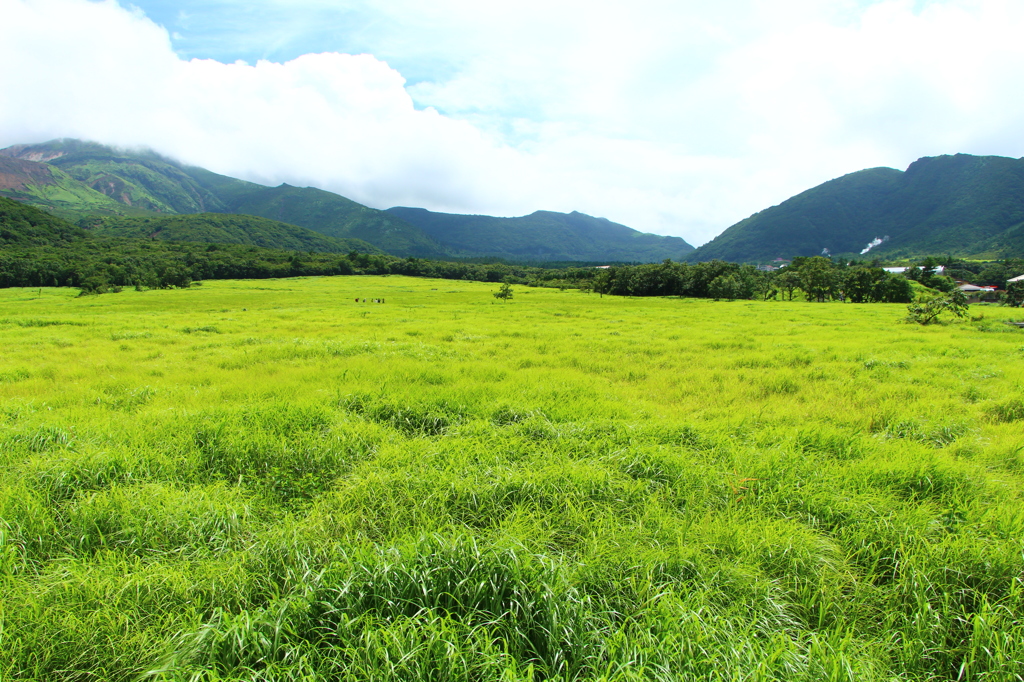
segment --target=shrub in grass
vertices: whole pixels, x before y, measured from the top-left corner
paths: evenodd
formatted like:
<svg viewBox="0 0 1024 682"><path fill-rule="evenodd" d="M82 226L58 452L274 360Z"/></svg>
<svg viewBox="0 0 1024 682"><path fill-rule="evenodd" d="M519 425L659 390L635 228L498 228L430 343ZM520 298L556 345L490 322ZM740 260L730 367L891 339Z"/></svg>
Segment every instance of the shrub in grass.
<svg viewBox="0 0 1024 682"><path fill-rule="evenodd" d="M308 499L330 487L335 479L350 469L353 464L370 456L380 435L376 429L358 424L334 424L335 416L323 406L275 404L239 410L212 411L195 416L193 431L198 472L215 475L233 483L245 485L265 492L282 501Z"/></svg>
<svg viewBox="0 0 1024 682"><path fill-rule="evenodd" d="M3 603L4 645L0 665L5 680L135 680L166 650L174 632L193 632L219 608L238 610L240 602L248 602L255 577L236 571L237 562L221 561L189 563L147 562L113 552L100 552L90 561L73 561L43 568L28 579L3 583Z"/></svg>
<svg viewBox="0 0 1024 682"><path fill-rule="evenodd" d="M185 490L159 483L145 483L131 486L116 486L76 501L61 511L66 523L63 529L69 546L78 552L87 553L108 549L146 556L163 554L180 555L221 553L240 545L256 529L259 504L237 489L218 483Z"/></svg>
<svg viewBox="0 0 1024 682"><path fill-rule="evenodd" d="M507 426L517 424L537 415L535 410L519 408L508 405L494 406L489 420L497 426Z"/></svg>
<svg viewBox="0 0 1024 682"><path fill-rule="evenodd" d="M949 420L936 422L912 418L900 418L893 415L885 415L872 425L872 429L879 431L887 438L911 440L931 445L937 448L944 447L954 442L959 438L971 432L971 428L969 424L963 421Z"/></svg>
<svg viewBox="0 0 1024 682"><path fill-rule="evenodd" d="M387 425L411 437L441 435L451 427L464 421L467 417L466 407L451 400L443 398L408 401L392 396L376 396L363 394L345 396L341 403L346 410L376 422Z"/></svg>
<svg viewBox="0 0 1024 682"><path fill-rule="evenodd" d="M987 414L992 421L1004 423L1008 423L1020 421L1024 421L1024 399L1016 398L996 403L987 408Z"/></svg>
<svg viewBox="0 0 1024 682"><path fill-rule="evenodd" d="M869 448L860 435L824 427L798 429L793 437L794 447L801 452L810 453L824 457L831 460L842 461L857 459L865 456Z"/></svg>
<svg viewBox="0 0 1024 682"><path fill-rule="evenodd" d="M0 372L0 383L12 383L29 379L31 375L29 371L23 368L17 368L12 370Z"/></svg>
<svg viewBox="0 0 1024 682"><path fill-rule="evenodd" d="M0 576L21 575L47 558L53 545L58 528L53 509L38 494L23 484L0 485Z"/></svg>
<svg viewBox="0 0 1024 682"><path fill-rule="evenodd" d="M685 455L667 450L663 447L649 446L647 447L635 447L615 452L610 458L625 475L637 480L647 481L656 486L676 485L682 480L693 476L693 461Z"/></svg>
<svg viewBox="0 0 1024 682"><path fill-rule="evenodd" d="M907 306L907 314L906 321L924 325L932 324L944 313L948 313L957 318L967 318L969 308L966 297L962 291L955 289L951 292L938 295L929 295L921 300Z"/></svg>
<svg viewBox="0 0 1024 682"><path fill-rule="evenodd" d="M9 439L11 445L24 447L30 452L38 453L74 447L74 434L71 430L48 424L43 424L12 433Z"/></svg>
<svg viewBox="0 0 1024 682"><path fill-rule="evenodd" d="M927 458L922 454L912 454L909 450L903 458L886 462L873 461L865 464L862 474L870 485L916 501L933 500L949 505L955 505L978 494L982 485L980 477L961 464L949 461L945 458Z"/></svg>
<svg viewBox="0 0 1024 682"><path fill-rule="evenodd" d="M441 680L443 671L486 667L492 675L499 673L487 660L507 666L510 659L523 668L533 666L542 678L578 679L593 665L594 639L601 630L587 607L587 599L569 586L557 564L515 546L483 546L468 536L432 536L384 549L358 550L338 558L305 593L273 602L263 609L232 616L221 615L193 637L184 637L165 659L164 668L232 674L261 669L268 663L299 659L316 654L317 668L347 676L372 661L386 678ZM450 660L443 664L438 658L442 654Z"/></svg>
<svg viewBox="0 0 1024 682"><path fill-rule="evenodd" d="M39 456L26 460L20 469L26 482L45 496L49 503L59 503L81 494L104 489L116 483L147 480L165 473L164 462L144 454L117 447L108 450L89 445L77 450L44 453Z"/></svg>
<svg viewBox="0 0 1024 682"><path fill-rule="evenodd" d="M766 398L772 396L794 394L800 390L800 384L791 377L784 376L771 376L761 381L758 386L756 392L758 396Z"/></svg>
<svg viewBox="0 0 1024 682"><path fill-rule="evenodd" d="M101 394L95 398L95 403L116 411L132 412L150 402L156 394L156 390L149 386L133 387L122 384L114 384L104 387Z"/></svg>

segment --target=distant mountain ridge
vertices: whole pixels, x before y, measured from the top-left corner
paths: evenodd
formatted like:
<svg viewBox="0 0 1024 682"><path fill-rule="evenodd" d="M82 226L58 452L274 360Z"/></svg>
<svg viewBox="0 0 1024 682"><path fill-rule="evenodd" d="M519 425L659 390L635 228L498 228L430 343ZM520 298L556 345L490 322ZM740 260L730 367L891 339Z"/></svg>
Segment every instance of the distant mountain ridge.
<svg viewBox="0 0 1024 682"><path fill-rule="evenodd" d="M678 260L694 248L681 238L642 233L620 224L576 212L567 214L547 211L538 211L526 216L507 218L478 215L465 215L433 212L420 208L394 207L386 211L420 228L429 236L455 250L457 255L470 257L482 255L480 243L488 244L489 254L513 260L597 261L607 257L612 250L620 261L656 262L668 258Z"/></svg>
<svg viewBox="0 0 1024 682"><path fill-rule="evenodd" d="M500 218L432 213L423 209L376 210L326 190L288 186L268 187L181 164L149 150L121 150L97 143L68 139L36 144L20 144L0 150L0 196L15 198L75 221L96 216L123 217L212 214L217 213L250 215L305 228L337 240L359 240L393 255L438 259L466 257L496 257L514 260L602 261L659 261L669 258L678 259L693 248L682 239L641 233L628 227L578 213L565 214L543 211L519 218ZM238 222L230 229L215 228L207 216L202 224L218 235L252 241L238 229L248 229ZM201 234L199 227L188 228L185 221L172 221L156 234ZM106 229L137 230L142 229L113 221ZM283 235L270 241L285 243L296 238L312 243L309 238ZM265 241L267 225L248 223ZM406 217L413 210L416 224Z"/></svg>
<svg viewBox="0 0 1024 682"><path fill-rule="evenodd" d="M863 257L897 258L947 254L964 258L994 259L1024 256L1024 159L960 154L922 158L911 164L905 172L889 168L875 168L855 172L827 182L740 221L686 257L690 261L724 260L738 262L764 262L776 258L819 255L826 251L834 255L857 256L875 242Z"/></svg>

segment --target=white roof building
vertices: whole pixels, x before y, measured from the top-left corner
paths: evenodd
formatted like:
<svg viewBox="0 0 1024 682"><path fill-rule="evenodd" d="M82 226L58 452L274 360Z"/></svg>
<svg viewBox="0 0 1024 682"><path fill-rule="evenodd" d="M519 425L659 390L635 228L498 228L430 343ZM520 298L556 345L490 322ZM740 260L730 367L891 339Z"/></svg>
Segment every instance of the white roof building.
<svg viewBox="0 0 1024 682"><path fill-rule="evenodd" d="M902 274L911 268L905 267L885 267L882 269L889 273L898 274ZM943 275L945 272L945 266L939 266L935 267L934 273L938 275Z"/></svg>

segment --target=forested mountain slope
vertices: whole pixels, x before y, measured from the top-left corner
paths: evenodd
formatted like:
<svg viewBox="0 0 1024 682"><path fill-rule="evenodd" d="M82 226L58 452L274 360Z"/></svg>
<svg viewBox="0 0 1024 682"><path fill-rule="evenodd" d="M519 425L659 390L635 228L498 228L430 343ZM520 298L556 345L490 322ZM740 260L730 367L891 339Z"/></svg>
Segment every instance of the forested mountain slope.
<svg viewBox="0 0 1024 682"><path fill-rule="evenodd" d="M0 247L16 246L20 247L33 246L51 246L64 244L82 239L87 235L85 231L56 216L16 200L0 197Z"/></svg>
<svg viewBox="0 0 1024 682"><path fill-rule="evenodd" d="M283 184L276 187L257 186L257 190L239 194L229 207L232 212L256 215L301 226L334 238L360 239L394 255L438 258L450 255L450 250L427 235L420 229L387 212L367 207L336 194L315 188L299 188Z"/></svg>
<svg viewBox="0 0 1024 682"><path fill-rule="evenodd" d="M434 258L467 257L499 257L514 260L594 261L660 261L666 258L679 259L693 248L680 238L640 233L628 227L578 213L565 214L543 211L519 218L441 214L419 209L376 210L322 189L288 186L268 187L184 165L149 150L116 149L96 143L69 139L29 145L16 145L0 151L0 159L14 170L6 191L0 182L0 195L11 196L75 220L98 215L148 216L211 213L248 214L303 227L336 239L360 239L392 255ZM179 232L187 221L173 223ZM204 227L198 224L192 231L203 232Z"/></svg>
<svg viewBox="0 0 1024 682"><path fill-rule="evenodd" d="M0 196L30 204L54 214L73 219L87 213L93 215L118 215L126 212L127 207L76 180L55 166L30 160L20 159L0 155Z"/></svg>
<svg viewBox="0 0 1024 682"><path fill-rule="evenodd" d="M874 168L853 173L825 183L737 223L687 257L691 261L719 260L753 262L822 254L824 249L833 254L857 255L875 240L884 240L869 250L872 257L890 258L945 254L986 259L1024 256L1024 160L1003 157L960 155L919 158L904 172L889 168Z"/></svg>
<svg viewBox="0 0 1024 682"><path fill-rule="evenodd" d="M418 208L396 207L387 211L420 228L429 236L452 249L457 255L468 256L494 255L513 260L586 261L606 260L656 262L669 258L678 260L694 248L680 238L642 233L620 224L576 212L567 214L548 211L538 211L527 216L504 218L481 215L463 215L433 212Z"/></svg>
<svg viewBox="0 0 1024 682"><path fill-rule="evenodd" d="M33 145L19 145L0 150L0 154L13 158L42 162L59 169L75 180L127 207L162 213L196 213L212 211L222 212L227 208L222 201L197 183L175 162L148 150L120 150L95 143L69 139ZM88 207L82 207L81 213L88 213Z"/></svg>
<svg viewBox="0 0 1024 682"><path fill-rule="evenodd" d="M339 195L319 189L287 186L270 187L217 174L201 168L185 166L149 150L123 150L91 142L68 139L30 145L18 145L0 150L0 157L7 166L30 164L38 167L29 182L19 181L20 194L10 191L3 194L44 208L55 209L63 216L72 219L102 215L131 215L221 213L250 214L306 228L336 239L356 239L367 242L388 253L405 256L438 257L447 255L447 250L415 227L382 211L364 206ZM47 168L60 182L60 203L50 199L58 190L46 189L58 181L45 178ZM185 223L180 222L175 225L181 230Z"/></svg>
<svg viewBox="0 0 1024 682"><path fill-rule="evenodd" d="M338 239L298 226L249 215L203 213L203 214L142 217L114 217L81 222L89 227L90 231L100 236L159 239L167 241L250 245L283 250L329 253L347 253L354 250L365 253L383 253L379 249L362 240L352 239Z"/></svg>

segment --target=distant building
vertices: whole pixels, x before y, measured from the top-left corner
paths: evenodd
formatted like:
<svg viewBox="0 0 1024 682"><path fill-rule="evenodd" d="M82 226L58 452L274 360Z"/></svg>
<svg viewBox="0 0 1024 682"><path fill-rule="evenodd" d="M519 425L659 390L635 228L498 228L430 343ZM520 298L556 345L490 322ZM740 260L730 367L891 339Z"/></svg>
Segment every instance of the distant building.
<svg viewBox="0 0 1024 682"><path fill-rule="evenodd" d="M986 286L980 286L964 282L958 283L958 289L964 293L969 304L984 301L993 301L998 300L996 287Z"/></svg>
<svg viewBox="0 0 1024 682"><path fill-rule="evenodd" d="M885 267L882 269L889 273L896 274L902 274L911 268L907 267ZM945 274L945 266L935 266L934 274L941 275Z"/></svg>

